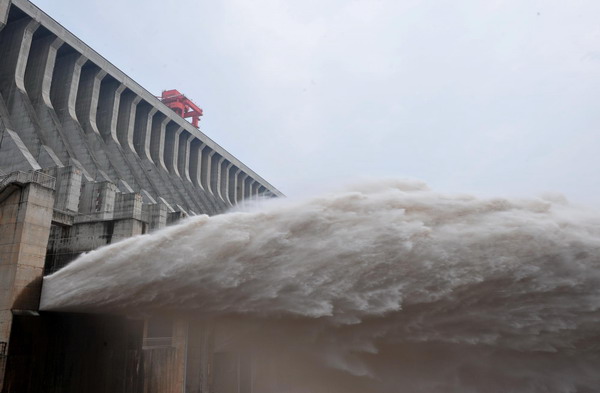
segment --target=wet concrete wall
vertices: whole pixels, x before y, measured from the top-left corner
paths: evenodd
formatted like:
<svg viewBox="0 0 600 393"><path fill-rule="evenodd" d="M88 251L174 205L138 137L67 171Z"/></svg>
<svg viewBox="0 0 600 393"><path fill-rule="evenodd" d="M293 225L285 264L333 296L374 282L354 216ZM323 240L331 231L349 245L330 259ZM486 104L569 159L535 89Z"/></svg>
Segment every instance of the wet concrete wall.
<svg viewBox="0 0 600 393"><path fill-rule="evenodd" d="M50 313L40 313L40 315L15 315L11 338L11 350L7 359L6 375L3 393L84 393L137 393L143 391L144 379L143 351L142 349L143 321L104 316Z"/></svg>

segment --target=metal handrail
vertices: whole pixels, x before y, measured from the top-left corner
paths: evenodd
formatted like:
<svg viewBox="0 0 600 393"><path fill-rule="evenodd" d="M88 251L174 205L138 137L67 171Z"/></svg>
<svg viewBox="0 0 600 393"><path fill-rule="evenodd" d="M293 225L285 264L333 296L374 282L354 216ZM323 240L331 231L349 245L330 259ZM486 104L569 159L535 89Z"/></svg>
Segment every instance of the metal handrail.
<svg viewBox="0 0 600 393"><path fill-rule="evenodd" d="M56 182L56 178L54 177L39 171L31 171L27 172L19 171L15 171L0 177L0 191L2 191L8 184L13 183L23 184L32 183L36 183L48 188L55 189Z"/></svg>

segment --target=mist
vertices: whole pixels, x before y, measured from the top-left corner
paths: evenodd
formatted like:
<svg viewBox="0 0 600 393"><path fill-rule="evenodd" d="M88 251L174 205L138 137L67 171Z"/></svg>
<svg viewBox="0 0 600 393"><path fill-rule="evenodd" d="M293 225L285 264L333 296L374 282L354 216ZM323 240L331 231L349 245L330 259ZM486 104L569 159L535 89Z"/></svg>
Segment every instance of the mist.
<svg viewBox="0 0 600 393"><path fill-rule="evenodd" d="M345 190L305 199L266 201L242 210L212 217L199 216L148 235L138 236L85 254L61 270L43 279L42 310L110 313L138 317L169 315L211 321L225 339L216 345L253 353L257 372L255 387L264 392L592 392L600 385L600 253L600 214L571 204L561 197L520 199L490 198L434 192L418 181L389 180L355 185Z"/></svg>

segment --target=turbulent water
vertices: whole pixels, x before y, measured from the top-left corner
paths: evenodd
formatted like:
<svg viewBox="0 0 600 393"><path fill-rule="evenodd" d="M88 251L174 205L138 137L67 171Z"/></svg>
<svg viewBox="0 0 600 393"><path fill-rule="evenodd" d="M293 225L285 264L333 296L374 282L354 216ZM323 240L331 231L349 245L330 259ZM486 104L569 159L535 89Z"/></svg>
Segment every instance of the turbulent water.
<svg viewBox="0 0 600 393"><path fill-rule="evenodd" d="M366 184L349 190L300 201L274 201L251 209L213 217L199 216L152 234L136 237L89 253L44 280L43 309L152 315L165 312L216 321L229 346L255 353L256 381L262 392L600 392L600 215L559 200L529 199L488 199L436 193L417 182L388 181Z"/></svg>

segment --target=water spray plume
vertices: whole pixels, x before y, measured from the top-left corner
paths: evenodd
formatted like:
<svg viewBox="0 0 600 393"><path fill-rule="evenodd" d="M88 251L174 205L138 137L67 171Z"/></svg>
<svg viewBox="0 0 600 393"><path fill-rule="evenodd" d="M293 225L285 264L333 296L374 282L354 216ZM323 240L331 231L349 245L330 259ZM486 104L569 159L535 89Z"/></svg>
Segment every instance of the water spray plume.
<svg viewBox="0 0 600 393"><path fill-rule="evenodd" d="M181 314L187 317L213 321L227 345L254 353L256 365L255 389L268 392L597 392L600 382L600 215L560 200L530 199L490 199L435 193L419 182L389 181L361 185L349 190L300 201L275 201L254 208L213 217L198 216L150 235L140 236L84 254L68 266L44 279L42 308L48 310L121 313L127 315Z"/></svg>

